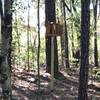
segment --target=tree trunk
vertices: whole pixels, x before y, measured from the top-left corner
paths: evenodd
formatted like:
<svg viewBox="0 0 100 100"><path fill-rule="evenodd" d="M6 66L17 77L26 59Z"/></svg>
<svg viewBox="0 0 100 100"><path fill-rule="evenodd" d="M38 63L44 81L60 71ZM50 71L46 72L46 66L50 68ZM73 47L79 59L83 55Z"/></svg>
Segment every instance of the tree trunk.
<svg viewBox="0 0 100 100"><path fill-rule="evenodd" d="M62 66L65 67L67 66L64 66L64 34L62 34L61 38L60 36L61 44L61 56ZM64 18L63 5L63 0L60 0L60 8L61 12L60 10L61 16L60 24L61 22L62 26L64 24L64 20L63 16ZM64 28L63 29L64 31Z"/></svg>
<svg viewBox="0 0 100 100"><path fill-rule="evenodd" d="M88 73L89 59L89 39L90 25L90 8L89 10L90 4L90 0L81 0L81 9L82 7L81 14L81 63L80 70L79 85L78 100L88 100L88 96L87 92L88 86Z"/></svg>
<svg viewBox="0 0 100 100"><path fill-rule="evenodd" d="M39 17L40 11L40 7L39 9L40 4L40 0L38 0L38 11L37 9L38 17L38 51L37 60L38 72L38 89L40 89L40 15Z"/></svg>
<svg viewBox="0 0 100 100"><path fill-rule="evenodd" d="M46 18L46 22L56 22L55 9L55 0L45 0L45 8ZM46 57L47 71L49 73L51 73L51 37L47 36L46 37ZM54 44L54 55L55 53L54 58L54 71L55 77L57 75L58 71L58 55L57 44L57 40L55 36L54 41L55 41Z"/></svg>
<svg viewBox="0 0 100 100"><path fill-rule="evenodd" d="M98 66L98 52L97 39L97 31L96 33L97 27L97 8L98 0L96 0L95 3L93 1L93 5L94 17L94 31L95 29L94 38L94 60L95 66Z"/></svg>
<svg viewBox="0 0 100 100"><path fill-rule="evenodd" d="M29 50L30 52L29 48L30 44L29 41L29 37L30 31L29 33L30 25L30 11L29 0L28 1L28 10L27 15L28 13L27 18L28 25L27 28L27 67L29 72L30 68L30 59Z"/></svg>
<svg viewBox="0 0 100 100"><path fill-rule="evenodd" d="M64 16L64 38L65 36L64 41L64 50L65 48L64 52L64 56L65 60L64 58L65 62L64 60L66 68L69 68L69 52L68 48L69 50L68 45L68 34L66 21L66 17L65 4L64 0L63 0L63 4Z"/></svg>
<svg viewBox="0 0 100 100"><path fill-rule="evenodd" d="M4 16L2 16L1 25L2 40L1 53L2 58L1 71L1 76L2 80L1 78L1 83L3 95L3 100L11 100L11 94L12 96L11 89L11 49L12 33L12 10L11 12L12 5L12 1L10 0L5 0L4 3Z"/></svg>
<svg viewBox="0 0 100 100"><path fill-rule="evenodd" d="M70 7L72 20L70 21L72 21L71 26L71 40L72 52L72 57L74 57L74 19L72 18L74 18L73 14L72 10L73 12L73 5L71 0L70 2Z"/></svg>

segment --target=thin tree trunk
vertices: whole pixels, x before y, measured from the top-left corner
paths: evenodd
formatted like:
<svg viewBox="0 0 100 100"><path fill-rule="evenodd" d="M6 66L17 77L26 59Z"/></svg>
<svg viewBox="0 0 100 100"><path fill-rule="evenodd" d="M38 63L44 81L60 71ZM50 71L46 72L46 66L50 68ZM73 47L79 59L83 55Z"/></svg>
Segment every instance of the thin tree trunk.
<svg viewBox="0 0 100 100"><path fill-rule="evenodd" d="M74 37L73 26L73 21L71 26L72 34L72 41L71 39L72 43L72 57L74 53Z"/></svg>
<svg viewBox="0 0 100 100"><path fill-rule="evenodd" d="M64 31L64 36L65 36L64 40L64 44L65 48L64 46L65 52L64 51L65 60L65 64L66 68L67 68L71 67L69 65L69 52L68 48L69 50L68 45L68 33L67 28L66 17L65 4L64 6L65 2L64 0L63 0L63 4L64 16L64 28L65 26Z"/></svg>
<svg viewBox="0 0 100 100"><path fill-rule="evenodd" d="M74 25L73 18L72 5L72 1L70 1L70 7L72 20L70 21L72 21L71 26L71 31L72 29L71 34L72 34L71 37L72 51L72 58L74 54Z"/></svg>
<svg viewBox="0 0 100 100"><path fill-rule="evenodd" d="M2 4L2 0L0 0L0 14L2 19L3 15L3 9L2 6L3 8Z"/></svg>
<svg viewBox="0 0 100 100"><path fill-rule="evenodd" d="M39 9L40 4L40 0L38 0L38 12L37 10L38 16L37 14L38 18L38 54L37 52L38 56L37 54L37 60L38 72L38 89L40 89L40 14L39 16L40 12L40 7Z"/></svg>
<svg viewBox="0 0 100 100"><path fill-rule="evenodd" d="M30 21L30 17L29 19L30 15L30 11L29 0L28 1L28 14L27 18L28 16L27 22L28 20L27 33L27 64L28 72L30 70L30 66L29 62L30 62L29 49L29 32L30 24L29 26Z"/></svg>
<svg viewBox="0 0 100 100"><path fill-rule="evenodd" d="M94 18L94 31L95 29L94 38L94 60L95 66L98 66L98 52L97 39L97 31L96 33L97 27L97 8L98 0L96 0L92 2L93 4Z"/></svg>
<svg viewBox="0 0 100 100"><path fill-rule="evenodd" d="M80 74L79 81L79 89L78 96L78 100L88 100L88 71L89 67L88 69L89 65L89 39L90 25L90 8L89 10L90 4L90 0L81 0L81 10L82 8L81 13L81 60L80 71L79 76Z"/></svg>
<svg viewBox="0 0 100 100"><path fill-rule="evenodd" d="M64 34L62 34L61 38L60 36L61 44L61 53L62 63L63 67L65 67L64 64ZM63 10L63 0L60 0L60 4L61 14L61 19L62 17L61 21L63 25L64 23L64 18L63 20L64 15ZM64 28L63 29L64 31Z"/></svg>

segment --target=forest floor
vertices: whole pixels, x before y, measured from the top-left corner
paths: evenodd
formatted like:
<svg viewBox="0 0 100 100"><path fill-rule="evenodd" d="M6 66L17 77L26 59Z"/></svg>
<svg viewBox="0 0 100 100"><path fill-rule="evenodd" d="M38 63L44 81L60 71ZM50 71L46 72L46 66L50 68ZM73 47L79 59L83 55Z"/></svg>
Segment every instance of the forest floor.
<svg viewBox="0 0 100 100"><path fill-rule="evenodd" d="M12 84L13 94L17 99L18 100L77 100L78 90L78 84L79 72L79 68L72 68L68 70L61 70L61 72L58 78L54 80L54 90L52 91L50 91L50 75L47 73L45 73L45 67L41 68L40 77L41 77L40 84L40 90L38 90L38 88L37 73L35 69L28 72L24 70L20 67L21 68L17 67L13 69L12 74ZM92 79L94 80L89 80L88 90L89 100L100 100L100 81L96 80L98 79Z"/></svg>

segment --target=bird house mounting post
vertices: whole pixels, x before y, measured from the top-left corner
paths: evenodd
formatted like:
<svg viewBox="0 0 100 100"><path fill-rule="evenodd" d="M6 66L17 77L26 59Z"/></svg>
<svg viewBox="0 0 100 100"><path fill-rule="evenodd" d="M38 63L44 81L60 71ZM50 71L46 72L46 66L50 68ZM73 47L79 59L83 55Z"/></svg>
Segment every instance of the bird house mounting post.
<svg viewBox="0 0 100 100"><path fill-rule="evenodd" d="M46 25L46 36L51 36L51 90L55 89L54 88L54 37L57 36L61 36L63 33L63 26L58 23L53 22L50 22L46 23L45 27Z"/></svg>
<svg viewBox="0 0 100 100"><path fill-rule="evenodd" d="M52 36L51 39L51 90L55 89L54 88L54 36Z"/></svg>

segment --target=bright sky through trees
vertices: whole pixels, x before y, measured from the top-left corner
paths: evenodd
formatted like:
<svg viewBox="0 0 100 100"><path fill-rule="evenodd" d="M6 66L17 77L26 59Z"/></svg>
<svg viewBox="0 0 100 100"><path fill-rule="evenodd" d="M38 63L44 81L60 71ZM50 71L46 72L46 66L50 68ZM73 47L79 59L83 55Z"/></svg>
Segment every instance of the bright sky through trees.
<svg viewBox="0 0 100 100"><path fill-rule="evenodd" d="M37 31L37 22L38 24L37 20L38 22L37 15L37 6L36 2L32 2L32 5L29 1L30 9L29 7L30 11L30 16L29 14L30 18L30 23L29 21L30 25L30 26L34 26L36 29ZM40 7L40 26L41 36L44 36L45 32L45 25L44 27L45 23L45 10L44 5ZM19 16L21 16L22 17L25 23L23 24L27 25L28 20L27 22L28 16L28 10L26 7L26 9L23 13L22 10L19 10L19 14L18 12ZM28 3L28 0L24 0L20 1L23 3L23 6L27 7Z"/></svg>
<svg viewBox="0 0 100 100"><path fill-rule="evenodd" d="M22 1L18 0L17 0L18 6L16 6L18 16L20 16L20 17L23 21L26 26L28 23L28 19L27 21L28 17L28 9L30 10L29 13L30 19L30 23L29 21L30 26L32 26L36 28L37 31L37 21L38 23L37 19L38 21L37 16L37 2L32 2L32 0L29 0L29 8L28 7L28 0L20 0ZM44 36L45 32L45 25L44 27L45 23L45 12L44 3L40 8L40 30L41 34L39 35ZM19 7L20 5L20 9Z"/></svg>

